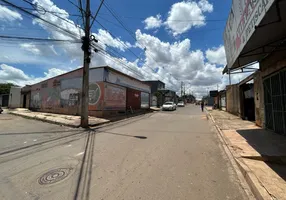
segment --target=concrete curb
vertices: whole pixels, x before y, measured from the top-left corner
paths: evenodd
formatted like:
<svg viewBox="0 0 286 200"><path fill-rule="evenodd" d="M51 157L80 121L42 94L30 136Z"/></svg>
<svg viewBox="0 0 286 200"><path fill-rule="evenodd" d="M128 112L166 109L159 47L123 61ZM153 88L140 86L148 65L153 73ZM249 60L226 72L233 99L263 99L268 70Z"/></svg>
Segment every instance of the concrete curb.
<svg viewBox="0 0 286 200"><path fill-rule="evenodd" d="M81 126L79 125L72 124L68 123L65 123L57 121L46 119L40 118L35 115L36 116L28 116L17 113L12 112L8 112L8 113L13 115L22 117L28 119L36 120L49 123L59 125L65 126L73 128L78 128ZM89 125L93 127L94 127L109 123L111 122L108 121L106 122L101 122L95 125Z"/></svg>
<svg viewBox="0 0 286 200"><path fill-rule="evenodd" d="M247 184L255 198L255 199L262 200L272 200L271 196L269 194L265 188L263 186L259 180L243 161L241 157L234 152L229 146L229 142L227 138L225 138L225 137L218 125L216 125L215 121L211 113L206 110L208 120L210 118L212 122L216 128L217 132L219 138L223 144L224 149L234 168L239 178L243 188L247 194L252 199L251 194L245 186L245 184Z"/></svg>
<svg viewBox="0 0 286 200"><path fill-rule="evenodd" d="M61 125L74 128L78 128L80 127L79 125L75 125L63 123L51 120L40 118L36 117L38 116L32 116L34 117L23 115L18 113L8 112L10 114L17 116L23 117L23 118L35 120L49 123L59 125Z"/></svg>
<svg viewBox="0 0 286 200"><path fill-rule="evenodd" d="M152 111L154 112L143 113L145 114L136 115L131 117L125 118L119 119L121 120L111 121L101 122L95 125L89 125L90 130L91 129L95 129L102 128L107 126L116 125L116 124L131 120L131 121L137 118L139 118L139 119L147 115L151 115L150 116L160 111ZM28 119L36 120L53 124L65 126L73 128L80 128L80 125L69 124L56 121L47 119L39 118L36 115L32 117L30 116L23 115L18 113L8 112L8 113L13 115L22 117Z"/></svg>

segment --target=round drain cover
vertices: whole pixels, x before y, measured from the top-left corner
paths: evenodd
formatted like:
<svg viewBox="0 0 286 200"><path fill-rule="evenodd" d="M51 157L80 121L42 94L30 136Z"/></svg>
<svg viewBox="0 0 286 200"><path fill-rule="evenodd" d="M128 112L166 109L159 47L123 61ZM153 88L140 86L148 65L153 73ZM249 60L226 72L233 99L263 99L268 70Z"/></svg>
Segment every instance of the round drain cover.
<svg viewBox="0 0 286 200"><path fill-rule="evenodd" d="M49 171L44 174L38 179L38 183L42 185L51 184L58 182L66 178L70 173L72 169L70 168L59 168L57 169L56 169Z"/></svg>

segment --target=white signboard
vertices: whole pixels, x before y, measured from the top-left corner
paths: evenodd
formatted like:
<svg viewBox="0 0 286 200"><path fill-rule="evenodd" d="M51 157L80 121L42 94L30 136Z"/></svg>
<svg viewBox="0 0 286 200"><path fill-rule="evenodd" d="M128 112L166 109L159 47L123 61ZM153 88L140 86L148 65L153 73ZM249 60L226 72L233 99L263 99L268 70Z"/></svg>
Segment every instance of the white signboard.
<svg viewBox="0 0 286 200"><path fill-rule="evenodd" d="M235 61L238 57L243 48L255 30L255 26L257 26L261 21L270 7L274 2L274 0L233 0L232 8L227 22L224 34L224 43L226 52L227 62L228 67L231 68Z"/></svg>

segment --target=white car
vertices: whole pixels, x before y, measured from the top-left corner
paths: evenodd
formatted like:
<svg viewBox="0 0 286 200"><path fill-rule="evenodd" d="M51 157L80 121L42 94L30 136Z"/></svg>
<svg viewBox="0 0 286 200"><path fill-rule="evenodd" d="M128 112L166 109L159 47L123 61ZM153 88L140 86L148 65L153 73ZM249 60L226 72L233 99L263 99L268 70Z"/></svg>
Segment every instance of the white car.
<svg viewBox="0 0 286 200"><path fill-rule="evenodd" d="M179 107L184 107L185 105L183 101L181 101L177 104L178 106Z"/></svg>
<svg viewBox="0 0 286 200"><path fill-rule="evenodd" d="M162 110L176 110L176 104L173 102L165 102L162 107Z"/></svg>

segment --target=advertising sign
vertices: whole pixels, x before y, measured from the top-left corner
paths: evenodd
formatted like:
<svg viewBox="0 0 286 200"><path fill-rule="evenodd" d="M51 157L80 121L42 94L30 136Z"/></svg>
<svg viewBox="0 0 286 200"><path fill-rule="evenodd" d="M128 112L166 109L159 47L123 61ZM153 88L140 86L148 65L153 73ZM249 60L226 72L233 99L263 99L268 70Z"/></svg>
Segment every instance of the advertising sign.
<svg viewBox="0 0 286 200"><path fill-rule="evenodd" d="M126 89L122 87L117 86L109 84L106 84L105 87L105 96L104 94L105 109L114 110L121 108L125 109L126 105Z"/></svg>
<svg viewBox="0 0 286 200"><path fill-rule="evenodd" d="M259 24L272 4L274 3L274 0L234 0L232 6L227 23L225 28L224 37L224 43L226 54L228 67L231 68L237 58L255 30L255 26L259 25Z"/></svg>

